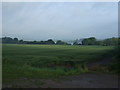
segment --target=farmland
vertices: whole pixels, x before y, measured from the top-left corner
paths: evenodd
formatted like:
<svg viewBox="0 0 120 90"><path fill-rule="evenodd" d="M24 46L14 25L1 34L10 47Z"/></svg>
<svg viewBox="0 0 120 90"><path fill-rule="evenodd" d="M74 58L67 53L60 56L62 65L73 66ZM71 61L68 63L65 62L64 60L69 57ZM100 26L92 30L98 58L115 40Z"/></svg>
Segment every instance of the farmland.
<svg viewBox="0 0 120 90"><path fill-rule="evenodd" d="M2 62L3 64L3 83L13 81L11 80L17 79L22 77L35 78L48 78L50 77L57 78L61 76L70 75L76 75L88 72L88 70L86 66L86 64L90 62L99 61L104 58L107 54L109 52L113 50L115 48L112 46L78 46L60 45L31 45L9 44L3 44Z"/></svg>

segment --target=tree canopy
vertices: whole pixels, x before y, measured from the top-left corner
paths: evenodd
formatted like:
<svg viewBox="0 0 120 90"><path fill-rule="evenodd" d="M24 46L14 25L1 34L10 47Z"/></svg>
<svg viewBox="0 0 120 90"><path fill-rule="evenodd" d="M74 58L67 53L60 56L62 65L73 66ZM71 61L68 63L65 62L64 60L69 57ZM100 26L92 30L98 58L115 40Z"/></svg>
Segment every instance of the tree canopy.
<svg viewBox="0 0 120 90"><path fill-rule="evenodd" d="M75 45L97 45L110 46L114 46L119 44L120 46L120 38L114 38L116 37L108 38L107 38L103 40L98 40L94 37L88 37L90 38L79 39L81 40L76 39L73 43L74 46ZM48 39L47 41L25 41L21 39L22 40L18 40L18 38L4 37L2 39L2 43L5 44L10 44L8 43L13 44L40 44L55 45L72 45L72 44L68 44L67 42L61 40L57 40L56 44L52 39Z"/></svg>

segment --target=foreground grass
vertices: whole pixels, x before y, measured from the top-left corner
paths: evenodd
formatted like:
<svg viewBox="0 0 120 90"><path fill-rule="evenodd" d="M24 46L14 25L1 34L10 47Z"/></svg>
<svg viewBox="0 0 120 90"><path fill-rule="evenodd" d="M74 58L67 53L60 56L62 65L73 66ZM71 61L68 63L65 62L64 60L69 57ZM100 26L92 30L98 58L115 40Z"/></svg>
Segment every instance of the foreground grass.
<svg viewBox="0 0 120 90"><path fill-rule="evenodd" d="M28 78L41 78L58 77L68 75L74 75L83 73L88 72L86 65L86 63L93 62L91 61L96 61L100 60L106 56L108 52L110 52L115 48L111 46L76 46L58 45L23 45L7 44L3 44L3 83L6 82L12 81L14 79L27 77Z"/></svg>

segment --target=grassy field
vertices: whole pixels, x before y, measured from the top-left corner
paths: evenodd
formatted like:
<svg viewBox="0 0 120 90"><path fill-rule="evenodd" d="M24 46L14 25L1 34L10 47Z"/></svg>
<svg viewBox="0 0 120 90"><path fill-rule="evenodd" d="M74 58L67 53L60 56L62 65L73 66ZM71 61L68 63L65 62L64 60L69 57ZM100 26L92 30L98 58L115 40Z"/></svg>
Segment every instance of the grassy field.
<svg viewBox="0 0 120 90"><path fill-rule="evenodd" d="M2 71L3 77L3 83L12 81L12 80L20 78L26 78L24 77L31 78L51 78L68 75L74 75L88 72L88 70L86 66L87 63L94 61L98 61L102 59L106 56L108 52L110 52L115 48L111 46L78 46L60 45L26 45L8 44L3 44L2 58L3 72Z"/></svg>

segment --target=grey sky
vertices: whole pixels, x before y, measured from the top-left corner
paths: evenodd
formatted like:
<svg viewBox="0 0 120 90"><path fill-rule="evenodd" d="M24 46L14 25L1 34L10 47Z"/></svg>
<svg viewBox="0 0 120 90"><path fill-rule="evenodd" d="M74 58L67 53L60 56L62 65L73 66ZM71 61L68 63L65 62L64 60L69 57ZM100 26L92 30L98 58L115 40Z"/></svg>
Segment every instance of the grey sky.
<svg viewBox="0 0 120 90"><path fill-rule="evenodd" d="M46 40L50 38L54 39L67 40L73 40L79 38L84 38L88 37L93 36L99 39L102 39L112 37L117 37L118 35L118 6L117 2L65 2L67 3L61 2L55 2L57 3L49 2L29 2L25 3L19 2L15 3L15 2L3 3L2 6L2 10L3 10L2 14L3 22L2 20L3 32L3 36L18 37L19 39L30 40Z"/></svg>

